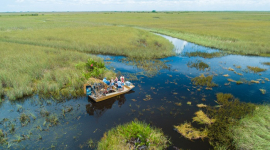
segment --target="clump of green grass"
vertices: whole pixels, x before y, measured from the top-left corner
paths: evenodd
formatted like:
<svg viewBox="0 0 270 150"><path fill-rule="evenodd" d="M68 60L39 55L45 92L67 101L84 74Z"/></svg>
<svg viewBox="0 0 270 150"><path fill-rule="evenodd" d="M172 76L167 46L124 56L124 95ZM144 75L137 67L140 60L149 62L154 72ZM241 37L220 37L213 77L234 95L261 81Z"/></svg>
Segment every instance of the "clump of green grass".
<svg viewBox="0 0 270 150"><path fill-rule="evenodd" d="M0 129L0 144L5 144L7 142L7 138L5 138L5 134L4 134L2 129Z"/></svg>
<svg viewBox="0 0 270 150"><path fill-rule="evenodd" d="M20 116L20 118L19 118L22 125L23 126L27 125L31 120L30 119L29 115L27 115L24 113L23 112Z"/></svg>
<svg viewBox="0 0 270 150"><path fill-rule="evenodd" d="M176 132L178 132L183 136L186 138L190 139L190 140L194 139L198 139L201 138L201 139L206 138L208 133L207 128L203 129L205 130L200 130L195 128L191 126L191 124L186 122L186 123L176 126L173 127L178 131Z"/></svg>
<svg viewBox="0 0 270 150"><path fill-rule="evenodd" d="M213 82L212 81L213 77L212 75L206 76L203 75L205 74L202 74L199 76L191 79L192 83L193 84L197 86L199 85L202 86L212 87L217 86L217 84Z"/></svg>
<svg viewBox="0 0 270 150"><path fill-rule="evenodd" d="M263 62L262 64L270 66L270 62Z"/></svg>
<svg viewBox="0 0 270 150"><path fill-rule="evenodd" d="M122 125L117 126L117 127L110 130L106 133L104 135L100 142L98 144L98 149L100 150L104 150L104 149L108 150L121 149L138 149L145 146L150 149L156 150L159 149L164 149L168 147L169 141L165 135L163 134L161 130L154 128L151 127L145 123L134 121L133 122Z"/></svg>
<svg viewBox="0 0 270 150"><path fill-rule="evenodd" d="M270 111L270 106L268 105L261 105L254 111L252 115L248 115L242 118L239 122L239 124L230 127L231 135L236 148L237 149L268 149L270 146L270 129L269 131L270 125L270 115L269 117Z"/></svg>
<svg viewBox="0 0 270 150"><path fill-rule="evenodd" d="M85 65L88 61L90 57L93 62L103 63L103 59L95 56L86 55L82 53L73 51L64 51L57 49L53 48L49 48L38 46L27 45L23 44L9 43L1 42L1 46L6 47L5 51L0 51L0 55L5 55L5 59L0 59L0 64L2 64L0 67L0 95L5 94L9 100L14 100L37 93L41 96L48 97L53 97L58 100L63 96L65 97L74 96L74 97L83 95L83 91L82 87L86 80L82 74L90 72ZM110 70L104 69L100 78L106 75L113 74ZM78 64L84 64L84 67L78 67ZM5 89L5 92L2 90ZM18 60L20 61L13 61Z"/></svg>
<svg viewBox="0 0 270 150"><path fill-rule="evenodd" d="M268 69L265 69L257 67L247 66L247 68L251 71L255 73L262 72L266 71Z"/></svg>
<svg viewBox="0 0 270 150"><path fill-rule="evenodd" d="M231 125L237 125L239 120L248 114L250 114L254 111L256 106L254 104L241 102L231 94L218 93L217 96L217 101L220 106L221 107L207 107L207 115L212 118L216 120L208 129L208 137L210 141L210 144L216 148L220 148L221 146L227 149L235 149L235 147L232 141L232 136L231 138L230 132L231 132L229 128Z"/></svg>
<svg viewBox="0 0 270 150"><path fill-rule="evenodd" d="M191 68L195 68L201 71L202 69L203 71L207 68L209 68L209 65L200 60L196 60L195 62L188 62L187 66Z"/></svg>
<svg viewBox="0 0 270 150"><path fill-rule="evenodd" d="M187 52L183 55L190 57L196 57L211 58L224 56L224 54L220 52L215 52L211 53L205 52L195 51L197 52Z"/></svg>

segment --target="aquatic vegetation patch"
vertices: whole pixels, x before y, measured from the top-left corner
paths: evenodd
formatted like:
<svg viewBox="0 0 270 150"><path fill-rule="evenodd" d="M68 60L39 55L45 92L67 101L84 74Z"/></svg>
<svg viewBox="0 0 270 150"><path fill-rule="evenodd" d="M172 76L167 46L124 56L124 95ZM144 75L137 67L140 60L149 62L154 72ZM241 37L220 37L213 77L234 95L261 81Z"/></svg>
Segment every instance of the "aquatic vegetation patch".
<svg viewBox="0 0 270 150"><path fill-rule="evenodd" d="M243 84L245 82L241 81L236 81L236 84Z"/></svg>
<svg viewBox="0 0 270 150"><path fill-rule="evenodd" d="M182 106L182 103L180 102L176 102L175 105L180 106Z"/></svg>
<svg viewBox="0 0 270 150"><path fill-rule="evenodd" d="M260 90L262 94L266 94L266 90L264 89L258 89Z"/></svg>
<svg viewBox="0 0 270 150"><path fill-rule="evenodd" d="M195 121L201 124L205 124L210 125L214 123L215 121L215 119L211 119L201 110L200 110L196 112L195 113L196 116L192 118L194 123Z"/></svg>
<svg viewBox="0 0 270 150"><path fill-rule="evenodd" d="M203 104L197 104L197 107L202 108L207 107L207 105Z"/></svg>
<svg viewBox="0 0 270 150"><path fill-rule="evenodd" d="M187 123L186 121L186 123L176 126L173 127L177 130L178 134L179 133L186 138L191 139L189 140L196 139L200 139L200 138L202 139L207 137L208 132L206 128L204 130L200 130L195 128L191 126L191 123Z"/></svg>
<svg viewBox="0 0 270 150"><path fill-rule="evenodd" d="M125 58L121 59L121 62L126 63L124 64L135 66L140 69L143 69L143 74L149 77L155 76L160 70L164 69L168 69L171 67L165 63L169 62L167 61L163 61L156 59L143 59L135 58L137 59L131 58Z"/></svg>
<svg viewBox="0 0 270 150"><path fill-rule="evenodd" d="M156 150L161 149L166 149L168 146L170 142L160 129L156 129L145 123L134 121L133 122L122 125L120 125L110 130L106 133L105 133L100 142L98 142L98 150L102 150L127 149L132 149L132 150L144 148Z"/></svg>
<svg viewBox="0 0 270 150"><path fill-rule="evenodd" d="M211 52L213 53L203 52L198 51L194 52L187 52L183 55L185 56L192 57L199 57L208 58L221 57L225 55L224 53L218 52Z"/></svg>
<svg viewBox="0 0 270 150"><path fill-rule="evenodd" d="M195 68L201 71L202 69L203 71L207 68L209 68L209 65L200 60L196 60L195 62L188 62L187 66L191 68Z"/></svg>
<svg viewBox="0 0 270 150"><path fill-rule="evenodd" d="M4 134L2 129L0 129L0 144L6 144L7 140L6 135Z"/></svg>
<svg viewBox="0 0 270 150"><path fill-rule="evenodd" d="M46 117L48 117L50 114L50 112L45 109L42 109L40 112L41 116Z"/></svg>
<svg viewBox="0 0 270 150"><path fill-rule="evenodd" d="M228 70L230 71L234 71L234 69L229 67Z"/></svg>
<svg viewBox="0 0 270 150"><path fill-rule="evenodd" d="M213 82L212 81L213 77L212 75L206 76L203 75L205 74L202 74L199 76L191 79L193 85L199 86L197 85L211 87L217 86L217 84Z"/></svg>
<svg viewBox="0 0 270 150"><path fill-rule="evenodd" d="M268 69L265 69L258 67L247 66L247 68L251 71L255 73L262 72L266 71Z"/></svg>
<svg viewBox="0 0 270 150"><path fill-rule="evenodd" d="M261 82L256 80L252 80L249 82L254 83L260 84L259 83Z"/></svg>
<svg viewBox="0 0 270 150"><path fill-rule="evenodd" d="M57 115L58 114L52 114L46 118L47 119L45 120L53 125L57 125L59 123L59 119Z"/></svg>
<svg viewBox="0 0 270 150"><path fill-rule="evenodd" d="M23 112L20 116L20 121L23 127L24 126L26 125L31 121L30 116L24 113Z"/></svg>
<svg viewBox="0 0 270 150"><path fill-rule="evenodd" d="M270 62L263 62L262 64L270 66Z"/></svg>
<svg viewBox="0 0 270 150"><path fill-rule="evenodd" d="M270 111L270 106L268 105L260 105L255 109L252 115L247 115L241 119L237 125L230 126L229 130L231 131L232 140L235 145L236 149L268 149L270 146L270 129L270 115L269 117Z"/></svg>
<svg viewBox="0 0 270 150"><path fill-rule="evenodd" d="M207 107L207 113L206 113L210 118L214 118L216 120L215 121L212 125L208 127L208 137L210 141L210 144L215 148L219 148L222 146L226 148L227 149L235 149L235 147L233 144L231 134L229 127L232 125L237 125L240 119L247 115L247 114L251 114L255 109L256 106L254 104L241 102L231 94L217 93L217 102L219 105L219 107Z"/></svg>

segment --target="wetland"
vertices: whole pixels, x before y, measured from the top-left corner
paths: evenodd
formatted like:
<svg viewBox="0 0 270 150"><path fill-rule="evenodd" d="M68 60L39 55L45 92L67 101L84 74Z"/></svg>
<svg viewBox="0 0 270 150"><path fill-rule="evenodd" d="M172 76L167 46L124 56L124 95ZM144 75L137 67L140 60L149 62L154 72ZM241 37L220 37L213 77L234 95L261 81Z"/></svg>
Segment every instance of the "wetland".
<svg viewBox="0 0 270 150"><path fill-rule="evenodd" d="M138 148L168 149L172 150L183 149L262 149L269 147L269 120L270 82L270 58L265 56L269 56L269 42L266 34L269 29L269 12L164 12L155 13L141 12L117 12L107 13L99 12L55 13L39 14L1 13L0 18L0 126L0 149L115 149L120 141L121 147ZM89 77L95 77L101 79L105 77L109 78L124 75L126 80L130 81L135 85L134 89L125 94L97 103L83 94L83 84L87 82ZM261 138L247 138L256 136Z"/></svg>
<svg viewBox="0 0 270 150"><path fill-rule="evenodd" d="M205 47L167 36L160 35L169 40L175 47L175 51L182 52L174 56L168 57L156 60L143 61L128 59L124 56L96 55L103 58L106 67L128 76L136 87L127 94L112 98L102 102L96 103L86 96L81 96L57 101L53 97L45 98L35 94L16 101L9 101L5 96L0 104L1 112L0 120L1 134L1 147L13 149L51 149L96 149L98 141L102 138L104 133L120 124L124 124L135 120L142 121L154 127L161 129L165 135L169 137L171 144L167 149L196 149L200 148L205 149L213 149L207 138L202 139L190 140L182 136L173 127L190 121L195 128L200 128L203 126L192 122L195 113L202 109L196 105L216 106L216 94L221 92L224 93L230 93L236 97L242 102L257 104L269 103L269 73L269 66L263 64L263 62L269 62L270 58L264 57L233 55L227 55L211 58L206 58L198 56L187 56L183 54L186 52L192 52L215 53L220 51L218 50ZM216 86L198 85L192 85L192 79L202 75L211 77ZM203 62L210 68L204 69L189 66L190 62ZM260 67L266 70L257 74L248 70L248 66ZM246 81L242 84L238 84L228 81L228 77L236 81ZM229 68L233 68L233 70L243 75L236 74ZM259 89L263 89L266 91L263 95ZM253 80L257 83L249 82Z"/></svg>

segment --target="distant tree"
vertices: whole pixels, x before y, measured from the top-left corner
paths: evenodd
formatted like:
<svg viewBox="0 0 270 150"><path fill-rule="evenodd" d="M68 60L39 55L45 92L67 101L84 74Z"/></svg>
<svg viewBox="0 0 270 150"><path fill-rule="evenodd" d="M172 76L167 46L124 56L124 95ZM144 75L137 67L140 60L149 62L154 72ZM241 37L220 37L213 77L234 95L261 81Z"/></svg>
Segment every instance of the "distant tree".
<svg viewBox="0 0 270 150"><path fill-rule="evenodd" d="M156 13L156 10L152 10L152 13Z"/></svg>

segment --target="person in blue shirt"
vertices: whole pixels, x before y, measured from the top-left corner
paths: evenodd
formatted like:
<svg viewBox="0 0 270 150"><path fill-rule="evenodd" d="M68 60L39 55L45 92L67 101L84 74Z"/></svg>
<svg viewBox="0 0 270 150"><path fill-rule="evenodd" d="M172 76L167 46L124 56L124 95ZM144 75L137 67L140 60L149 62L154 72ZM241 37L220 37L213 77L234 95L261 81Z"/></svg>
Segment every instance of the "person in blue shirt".
<svg viewBox="0 0 270 150"><path fill-rule="evenodd" d="M121 81L117 81L118 89L121 90L122 86L122 85Z"/></svg>

